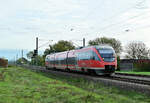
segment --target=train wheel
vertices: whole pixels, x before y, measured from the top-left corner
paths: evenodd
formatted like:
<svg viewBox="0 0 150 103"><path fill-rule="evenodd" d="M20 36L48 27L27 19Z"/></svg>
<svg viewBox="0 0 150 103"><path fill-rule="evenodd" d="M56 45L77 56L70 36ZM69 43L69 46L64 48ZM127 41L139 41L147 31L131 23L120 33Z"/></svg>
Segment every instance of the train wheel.
<svg viewBox="0 0 150 103"><path fill-rule="evenodd" d="M88 68L88 73L91 75L96 75L96 74L95 70L89 69Z"/></svg>
<svg viewBox="0 0 150 103"><path fill-rule="evenodd" d="M66 72L70 72L70 69L68 68L64 70L68 71Z"/></svg>
<svg viewBox="0 0 150 103"><path fill-rule="evenodd" d="M109 77L113 75L113 73L109 73L111 74L105 74L105 76Z"/></svg>
<svg viewBox="0 0 150 103"><path fill-rule="evenodd" d="M104 76L109 77L112 75L110 74L104 74Z"/></svg>
<svg viewBox="0 0 150 103"><path fill-rule="evenodd" d="M46 70L48 70L50 69L46 66L45 65Z"/></svg>

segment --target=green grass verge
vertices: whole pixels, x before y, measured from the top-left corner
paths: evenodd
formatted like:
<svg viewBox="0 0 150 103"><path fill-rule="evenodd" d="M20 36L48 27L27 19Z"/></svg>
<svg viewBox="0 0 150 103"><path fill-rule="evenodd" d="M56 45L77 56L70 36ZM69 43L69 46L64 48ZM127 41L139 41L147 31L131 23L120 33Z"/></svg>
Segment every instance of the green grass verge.
<svg viewBox="0 0 150 103"><path fill-rule="evenodd" d="M128 71L115 71L118 73L122 73L135 74L148 75L150 75L150 72L140 72Z"/></svg>
<svg viewBox="0 0 150 103"><path fill-rule="evenodd" d="M116 88L112 87L106 87L99 83L94 83L83 79L67 77L63 76L57 76L54 74L38 72L34 72L30 70L25 69L18 67L11 67L9 68L0 68L0 103L150 103L150 98L146 95L139 93L138 93L131 91L120 90Z"/></svg>

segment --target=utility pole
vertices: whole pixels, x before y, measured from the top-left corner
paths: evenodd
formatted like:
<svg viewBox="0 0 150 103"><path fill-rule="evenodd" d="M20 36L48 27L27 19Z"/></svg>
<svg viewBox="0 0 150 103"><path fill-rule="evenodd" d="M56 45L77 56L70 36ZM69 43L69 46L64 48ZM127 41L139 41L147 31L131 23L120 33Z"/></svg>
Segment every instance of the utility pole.
<svg viewBox="0 0 150 103"><path fill-rule="evenodd" d="M16 66L17 64L18 58L18 54L16 54Z"/></svg>
<svg viewBox="0 0 150 103"><path fill-rule="evenodd" d="M36 62L36 65L38 65L38 60L37 55L38 57L38 37L36 37L36 51L35 49L36 53L35 57L36 61L35 59Z"/></svg>
<svg viewBox="0 0 150 103"><path fill-rule="evenodd" d="M83 47L85 47L85 38L83 38Z"/></svg>
<svg viewBox="0 0 150 103"><path fill-rule="evenodd" d="M22 57L23 59L23 50L21 51Z"/></svg>
<svg viewBox="0 0 150 103"><path fill-rule="evenodd" d="M16 54L16 58L18 61L18 54Z"/></svg>
<svg viewBox="0 0 150 103"><path fill-rule="evenodd" d="M14 55L14 64L16 67L16 57Z"/></svg>
<svg viewBox="0 0 150 103"><path fill-rule="evenodd" d="M37 56L38 54L38 37L36 37L36 44Z"/></svg>

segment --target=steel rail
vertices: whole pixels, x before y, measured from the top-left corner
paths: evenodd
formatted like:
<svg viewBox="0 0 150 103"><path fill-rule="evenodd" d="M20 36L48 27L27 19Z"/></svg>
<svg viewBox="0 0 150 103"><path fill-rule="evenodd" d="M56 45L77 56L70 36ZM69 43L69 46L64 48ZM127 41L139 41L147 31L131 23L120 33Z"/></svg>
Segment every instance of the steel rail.
<svg viewBox="0 0 150 103"><path fill-rule="evenodd" d="M125 73L114 73L117 75L122 75L129 76L142 77L150 78L150 75L137 74L133 74Z"/></svg>

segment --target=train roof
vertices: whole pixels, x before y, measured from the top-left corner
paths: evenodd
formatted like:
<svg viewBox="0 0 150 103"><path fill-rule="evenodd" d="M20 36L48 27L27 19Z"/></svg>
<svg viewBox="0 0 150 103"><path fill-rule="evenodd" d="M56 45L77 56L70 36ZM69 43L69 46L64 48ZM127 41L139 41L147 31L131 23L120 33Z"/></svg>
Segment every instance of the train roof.
<svg viewBox="0 0 150 103"><path fill-rule="evenodd" d="M69 51L65 51L61 52L56 52L48 54L47 56L51 55L60 54L68 52Z"/></svg>
<svg viewBox="0 0 150 103"><path fill-rule="evenodd" d="M107 49L105 48L109 49L113 49L110 45L104 44L99 44L101 45L96 45L83 47L76 48L75 50L80 49L90 48L103 49Z"/></svg>
<svg viewBox="0 0 150 103"><path fill-rule="evenodd" d="M113 49L112 46L108 45L104 45L106 44L102 45L96 45L95 48L98 49Z"/></svg>
<svg viewBox="0 0 150 103"><path fill-rule="evenodd" d="M86 49L90 48L103 49L113 49L110 45L104 44L99 44L101 45L96 45L83 47L79 47L74 49L75 50L70 50L61 52L57 52L49 54L48 55L60 54L65 53L69 51L71 52L72 51Z"/></svg>

